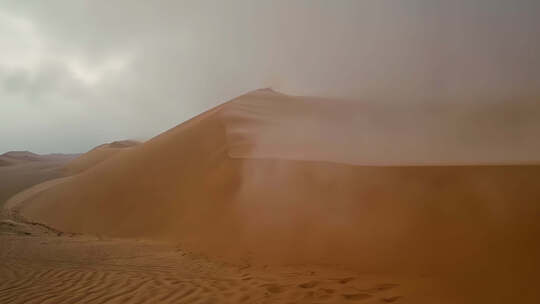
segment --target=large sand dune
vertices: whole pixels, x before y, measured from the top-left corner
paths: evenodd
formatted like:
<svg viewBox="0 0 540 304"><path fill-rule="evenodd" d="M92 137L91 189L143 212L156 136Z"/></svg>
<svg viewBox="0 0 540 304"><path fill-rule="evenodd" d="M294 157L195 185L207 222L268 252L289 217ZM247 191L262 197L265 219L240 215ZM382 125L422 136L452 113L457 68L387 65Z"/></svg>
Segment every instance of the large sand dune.
<svg viewBox="0 0 540 304"><path fill-rule="evenodd" d="M183 247L201 251L210 255L236 259L249 258L262 263L308 263L341 265L364 272L441 275L467 299L533 299L537 296L531 283L539 268L540 239L540 166L531 165L405 166L372 166L376 154L364 155L362 146L370 143L368 139L359 140L355 135L355 107L353 103L333 103L329 100L292 97L266 90L249 93L200 115L142 144L101 162L89 170L36 196L23 210L25 216L62 230L113 236L146 237L179 241ZM399 153L400 145L395 144L393 154Z"/></svg>

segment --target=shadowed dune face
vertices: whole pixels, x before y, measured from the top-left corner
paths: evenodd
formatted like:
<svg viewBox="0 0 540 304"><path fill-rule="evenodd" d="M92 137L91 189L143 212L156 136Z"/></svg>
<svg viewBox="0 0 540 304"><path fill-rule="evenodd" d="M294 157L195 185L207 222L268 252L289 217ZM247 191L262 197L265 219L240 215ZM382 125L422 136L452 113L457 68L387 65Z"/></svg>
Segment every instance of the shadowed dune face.
<svg viewBox="0 0 540 304"><path fill-rule="evenodd" d="M353 131L336 129L323 134L312 122L327 119L322 114L328 110L332 122L351 115L344 106L340 115L323 100L315 100L312 108L307 100L291 98L290 111L281 110L288 97L270 92L258 91L228 102L119 155L102 162L90 170L37 196L24 210L25 216L63 230L121 236L164 238L180 241L185 247L200 250L213 255L236 258L249 256L266 263L325 263L346 265L360 270L377 272L452 273L457 282L494 282L506 286L510 293L518 290L506 284L523 284L538 268L540 225L540 166L423 166L395 167L359 166L360 158L352 152L361 150L346 140L354 137ZM295 119L304 123L294 124Z"/></svg>

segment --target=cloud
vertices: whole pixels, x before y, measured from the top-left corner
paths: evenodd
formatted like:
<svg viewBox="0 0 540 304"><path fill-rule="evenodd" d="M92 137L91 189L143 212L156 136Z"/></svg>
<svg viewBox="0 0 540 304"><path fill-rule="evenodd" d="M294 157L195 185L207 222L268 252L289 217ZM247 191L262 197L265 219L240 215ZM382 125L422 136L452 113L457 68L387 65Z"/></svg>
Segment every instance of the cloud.
<svg viewBox="0 0 540 304"><path fill-rule="evenodd" d="M21 1L7 0L0 5L0 125L1 133L0 150L29 149L39 152L83 151L103 142L124 138L149 138L198 113L249 90L269 86L290 94L342 97L389 105L390 110L402 106L415 108L414 112L423 115L431 104L462 104L461 108L468 109L504 104L528 102L540 96L540 40L536 29L540 27L540 2L531 0L505 1L501 0L451 1L415 0L411 1L305 0L250 1L246 0L217 1ZM33 135L17 133L22 120L31 120L34 128L46 131L51 143L45 143ZM449 115L445 120L449 127L455 122ZM494 127L507 130L502 124Z"/></svg>

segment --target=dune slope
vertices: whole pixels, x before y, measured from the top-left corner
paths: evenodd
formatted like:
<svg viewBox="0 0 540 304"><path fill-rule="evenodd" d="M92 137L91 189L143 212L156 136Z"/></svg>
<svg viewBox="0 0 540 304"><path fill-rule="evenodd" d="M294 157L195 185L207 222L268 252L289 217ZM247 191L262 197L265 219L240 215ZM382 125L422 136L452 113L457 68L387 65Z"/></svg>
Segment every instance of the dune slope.
<svg viewBox="0 0 540 304"><path fill-rule="evenodd" d="M237 258L248 257L268 263L303 263L338 264L368 272L387 272L443 275L454 286L460 286L464 297L478 293L486 299L486 291L500 286L493 298L518 297L529 300L537 296L527 283L538 269L540 226L540 166L531 165L407 166L362 166L362 145L355 142L353 108L344 103L337 108L327 100L292 97L264 90L249 93L202 114L122 154L99 163L94 168L40 194L24 210L24 216L62 230L120 236L163 238L180 241L183 246L213 255Z"/></svg>
<svg viewBox="0 0 540 304"><path fill-rule="evenodd" d="M29 152L13 151L0 155L0 218L2 217L1 210L5 201L18 192L35 184L41 183L47 180L63 176L62 167L78 155L62 154L39 155Z"/></svg>
<svg viewBox="0 0 540 304"><path fill-rule="evenodd" d="M67 175L77 174L86 170L92 167L108 158L125 149L141 144L135 141L129 140L124 140L122 141L117 141L110 143L100 145L72 160L64 166L64 170Z"/></svg>

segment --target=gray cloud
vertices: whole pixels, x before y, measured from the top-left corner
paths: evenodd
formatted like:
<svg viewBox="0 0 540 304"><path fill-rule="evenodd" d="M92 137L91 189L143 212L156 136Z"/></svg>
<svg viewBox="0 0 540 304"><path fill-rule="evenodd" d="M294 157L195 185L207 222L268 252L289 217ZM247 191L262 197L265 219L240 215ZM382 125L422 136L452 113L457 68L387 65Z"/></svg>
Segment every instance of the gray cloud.
<svg viewBox="0 0 540 304"><path fill-rule="evenodd" d="M444 136L460 136L465 144L483 134L485 139L497 133L496 140L488 142L496 149L508 149L503 137L527 139L538 130L535 101L540 95L540 39L540 3L534 0L380 1L339 0L253 1L9 1L0 3L0 133L0 150L28 149L40 152L80 152L106 141L124 138L149 138L214 105L252 89L269 86L290 94L329 96L360 99L368 103L389 104L379 115L381 119L396 116L384 113L410 108L417 115L429 115L432 104L447 105L462 116L434 114L449 131ZM429 129L428 119L405 118L413 128L415 120L423 122L417 129ZM483 129L482 133L476 129L478 118ZM521 151L518 157L525 158L528 151ZM515 118L506 119L506 113Z"/></svg>

